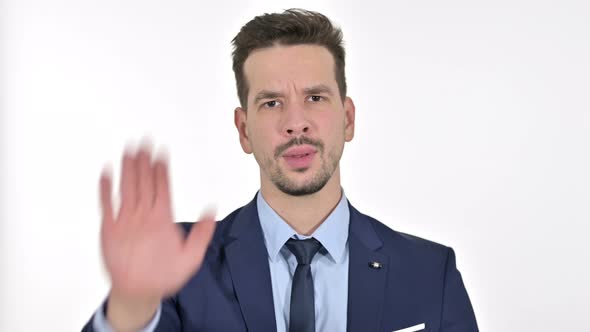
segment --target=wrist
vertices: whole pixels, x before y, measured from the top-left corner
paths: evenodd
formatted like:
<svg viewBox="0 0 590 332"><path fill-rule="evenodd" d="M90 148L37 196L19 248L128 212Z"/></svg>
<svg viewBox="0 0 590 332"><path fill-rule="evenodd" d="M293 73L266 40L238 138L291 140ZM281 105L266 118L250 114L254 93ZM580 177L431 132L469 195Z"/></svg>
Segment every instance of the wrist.
<svg viewBox="0 0 590 332"><path fill-rule="evenodd" d="M122 295L112 290L107 300L106 313L106 318L115 331L120 332L132 332L140 330L146 326L154 316L161 302L161 298L135 298Z"/></svg>

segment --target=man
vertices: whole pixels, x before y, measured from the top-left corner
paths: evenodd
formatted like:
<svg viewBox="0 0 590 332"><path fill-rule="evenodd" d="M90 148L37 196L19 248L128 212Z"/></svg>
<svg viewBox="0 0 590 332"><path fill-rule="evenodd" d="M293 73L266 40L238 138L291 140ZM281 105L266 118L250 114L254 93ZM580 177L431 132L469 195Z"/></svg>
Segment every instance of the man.
<svg viewBox="0 0 590 332"><path fill-rule="evenodd" d="M111 201L111 181L108 175L101 177L101 197L103 216L101 239L104 260L113 284L108 298L82 331L279 331L301 332L324 331L423 331L470 332L479 330L451 248L392 230L373 218L363 215L348 203L341 187L339 163L344 147L354 136L355 108L352 100L346 96L345 59L341 32L322 14L302 10L288 10L282 13L258 16L244 26L234 39L233 65L241 107L235 109L235 124L244 153L253 153L260 167L261 188L252 201L216 224L210 212L197 223L173 224L166 162L158 158L152 163L150 147L143 146L137 154L129 152L122 158L121 209L115 214Z"/></svg>

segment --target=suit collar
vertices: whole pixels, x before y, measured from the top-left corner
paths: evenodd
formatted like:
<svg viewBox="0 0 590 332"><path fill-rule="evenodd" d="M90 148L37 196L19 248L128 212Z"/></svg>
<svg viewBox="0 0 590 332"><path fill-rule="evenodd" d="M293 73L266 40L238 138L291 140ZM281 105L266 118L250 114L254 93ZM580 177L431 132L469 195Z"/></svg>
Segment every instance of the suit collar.
<svg viewBox="0 0 590 332"><path fill-rule="evenodd" d="M235 239L243 237L248 237L246 238L255 237L258 235L262 235L262 232L258 218L258 212L256 202L257 193L251 201L240 209L232 223L230 227L229 236Z"/></svg>
<svg viewBox="0 0 590 332"><path fill-rule="evenodd" d="M230 226L229 236L235 239L226 246L227 258L237 296L248 330L276 332L276 325L269 265L268 264L268 252L265 246L263 233L260 224L255 196L253 200L240 210ZM349 246L349 273L347 331L376 331L381 330L383 308L388 273L395 270L398 261L380 252L383 242L377 234L370 218L362 214L349 203L350 218L348 242ZM381 268L376 269L369 266L371 262L381 263Z"/></svg>
<svg viewBox="0 0 590 332"><path fill-rule="evenodd" d="M343 262L349 231L349 205L343 190L342 189L340 201L319 227L315 231L311 236L315 238L320 242L327 252L329 258L338 263ZM284 245L287 240L295 235L299 238L308 238L299 234L272 209L265 200L261 192L257 192L256 201L260 223L263 233L269 257L273 261L279 258L279 254Z"/></svg>
<svg viewBox="0 0 590 332"><path fill-rule="evenodd" d="M348 309L347 316L347 331L382 331L382 324L383 306L385 298L388 272L392 271L389 257L380 251L384 244L376 232L370 218L362 214L350 204L349 262Z"/></svg>
<svg viewBox="0 0 590 332"><path fill-rule="evenodd" d="M362 214L349 203L350 217L349 234L355 236L361 244L369 250L374 251L380 249L384 244L375 231L375 230L371 224L368 217Z"/></svg>
<svg viewBox="0 0 590 332"><path fill-rule="evenodd" d="M255 196L255 198L240 210L233 221L228 235L235 239L226 246L225 250L229 267L240 308L249 331L263 331L276 332L276 325L269 265L261 227L259 222Z"/></svg>

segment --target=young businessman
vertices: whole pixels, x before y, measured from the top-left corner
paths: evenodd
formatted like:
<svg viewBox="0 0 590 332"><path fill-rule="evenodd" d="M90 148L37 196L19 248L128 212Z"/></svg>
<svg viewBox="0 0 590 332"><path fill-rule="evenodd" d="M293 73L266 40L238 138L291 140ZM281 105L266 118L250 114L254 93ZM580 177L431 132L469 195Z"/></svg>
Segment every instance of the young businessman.
<svg viewBox="0 0 590 332"><path fill-rule="evenodd" d="M259 15L244 26L233 41L233 65L241 107L236 108L234 121L244 153L253 154L260 167L260 188L253 200L216 224L212 215L206 215L197 223L173 224L166 161L152 158L149 146L123 156L120 188L122 197L120 211L113 211L111 200L111 178L105 174L101 179L102 222L101 239L104 260L113 285L108 298L82 331L279 331L302 332L325 331L408 331L473 332L479 330L451 248L389 229L378 221L357 211L347 200L341 187L339 162L345 145L354 137L355 108L352 100L346 96L345 59L341 32L322 14L301 10L288 10L282 13Z"/></svg>

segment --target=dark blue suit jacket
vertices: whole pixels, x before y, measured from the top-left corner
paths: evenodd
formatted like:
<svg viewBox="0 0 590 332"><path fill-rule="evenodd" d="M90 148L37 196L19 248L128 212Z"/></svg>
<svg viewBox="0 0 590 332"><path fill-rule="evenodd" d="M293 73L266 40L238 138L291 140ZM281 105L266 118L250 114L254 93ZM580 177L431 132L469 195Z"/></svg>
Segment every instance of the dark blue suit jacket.
<svg viewBox="0 0 590 332"><path fill-rule="evenodd" d="M373 218L362 214L349 204L350 212L349 239L349 272L347 332L389 332L424 323L428 332L478 332L474 313L460 274L455 265L455 256L452 249L420 238L394 231ZM268 257L258 216L255 197L249 204L235 211L219 222L202 267L174 297L165 300L162 305L162 315L156 331L257 332L276 332L276 327ZM369 266L370 262L382 262L382 268L376 269ZM87 332L93 331L91 319L82 331ZM182 227L188 232L193 223L181 223Z"/></svg>

